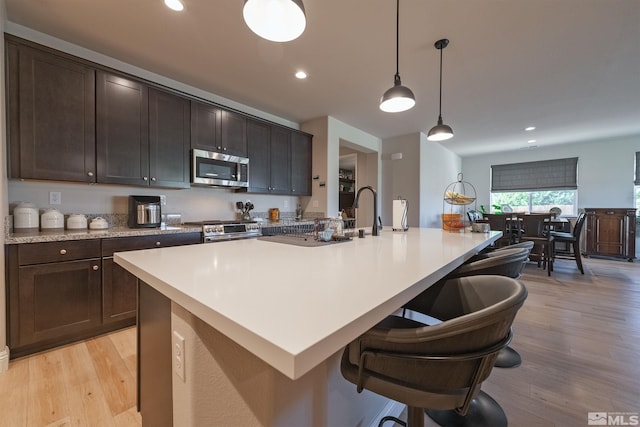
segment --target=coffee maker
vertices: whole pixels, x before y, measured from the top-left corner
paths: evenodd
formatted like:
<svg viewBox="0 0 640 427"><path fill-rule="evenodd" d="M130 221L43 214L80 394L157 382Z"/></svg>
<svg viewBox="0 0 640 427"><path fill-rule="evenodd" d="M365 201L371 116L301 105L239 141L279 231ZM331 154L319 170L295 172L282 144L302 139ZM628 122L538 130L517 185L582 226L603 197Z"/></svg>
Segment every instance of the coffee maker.
<svg viewBox="0 0 640 427"><path fill-rule="evenodd" d="M156 228L161 226L161 202L159 196L133 196L129 196L129 205L128 226L131 228Z"/></svg>

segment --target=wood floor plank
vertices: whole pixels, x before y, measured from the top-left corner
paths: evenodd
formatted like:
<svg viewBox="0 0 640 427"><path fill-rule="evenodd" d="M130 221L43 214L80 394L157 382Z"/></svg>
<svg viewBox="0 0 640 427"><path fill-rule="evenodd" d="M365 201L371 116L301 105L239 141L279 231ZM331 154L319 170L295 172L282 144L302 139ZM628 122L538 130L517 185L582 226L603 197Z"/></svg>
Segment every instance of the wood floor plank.
<svg viewBox="0 0 640 427"><path fill-rule="evenodd" d="M32 425L36 426L47 425L58 423L65 419L69 416L69 408L67 399L60 351L47 351L36 357L29 359L29 392L27 425Z"/></svg>
<svg viewBox="0 0 640 427"><path fill-rule="evenodd" d="M0 374L0 412L3 422L8 426L19 426L26 425L29 395L29 359L22 359L10 363L10 369L5 372Z"/></svg>
<svg viewBox="0 0 640 427"><path fill-rule="evenodd" d="M135 404L136 398L136 377L131 372L107 334L86 341L93 365L101 379L101 387L107 399L112 415L112 417L128 410ZM135 346L135 340L132 344Z"/></svg>

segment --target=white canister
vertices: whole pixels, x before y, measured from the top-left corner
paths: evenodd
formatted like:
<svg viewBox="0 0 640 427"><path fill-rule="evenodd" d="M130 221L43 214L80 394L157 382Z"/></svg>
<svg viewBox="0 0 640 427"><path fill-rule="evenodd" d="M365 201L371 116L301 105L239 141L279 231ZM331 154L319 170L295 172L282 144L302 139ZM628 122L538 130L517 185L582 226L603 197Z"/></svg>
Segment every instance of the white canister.
<svg viewBox="0 0 640 427"><path fill-rule="evenodd" d="M14 209L13 214L14 229L23 231L26 230L35 230L39 229L39 212L35 204L27 202L19 202Z"/></svg>
<svg viewBox="0 0 640 427"><path fill-rule="evenodd" d="M41 229L44 230L60 229L64 229L64 215L56 209L52 208L48 208L41 216Z"/></svg>
<svg viewBox="0 0 640 427"><path fill-rule="evenodd" d="M72 230L80 230L87 229L87 217L82 214L70 214L67 219L67 229Z"/></svg>
<svg viewBox="0 0 640 427"><path fill-rule="evenodd" d="M109 226L108 222L103 218L101 217L97 217L92 219L89 225L90 230L91 229L107 229Z"/></svg>

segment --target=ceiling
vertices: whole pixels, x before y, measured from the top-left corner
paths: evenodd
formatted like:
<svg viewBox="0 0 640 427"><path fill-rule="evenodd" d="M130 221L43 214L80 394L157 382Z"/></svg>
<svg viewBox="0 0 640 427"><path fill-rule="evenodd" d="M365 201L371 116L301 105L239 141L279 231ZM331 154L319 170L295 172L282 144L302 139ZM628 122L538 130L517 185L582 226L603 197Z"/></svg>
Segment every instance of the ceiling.
<svg viewBox="0 0 640 427"><path fill-rule="evenodd" d="M454 138L441 144L462 156L640 134L640 0L401 0L400 5L400 74L404 85L412 89L416 97L416 107L404 113L382 113L378 107L380 96L393 85L395 70L395 0L304 0L308 26L300 38L287 43L268 42L253 34L242 21L242 0L184 0L185 11L172 12L159 0L5 0L8 20L294 122L301 122L328 115L382 139L429 130L437 122L438 108L439 51L433 45L439 38L449 38L450 44L443 52L443 120L454 129ZM300 81L292 75L301 68L310 76ZM536 131L524 132L525 126L537 126Z"/></svg>

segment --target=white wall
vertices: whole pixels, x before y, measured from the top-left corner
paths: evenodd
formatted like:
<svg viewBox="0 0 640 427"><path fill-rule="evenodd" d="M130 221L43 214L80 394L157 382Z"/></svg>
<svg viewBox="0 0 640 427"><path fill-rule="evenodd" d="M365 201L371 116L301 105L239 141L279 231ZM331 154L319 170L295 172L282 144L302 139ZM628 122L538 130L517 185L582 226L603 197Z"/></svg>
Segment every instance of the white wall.
<svg viewBox="0 0 640 427"><path fill-rule="evenodd" d="M369 181L365 184L358 181L358 186L369 185L376 189L380 189L381 180L380 167L380 139L331 117L327 116L311 120L301 124L301 129L314 135L313 142L313 176L318 176L318 179L313 181L312 188L313 194L310 200L310 211L320 210L327 215L335 215L339 210L339 185L338 181L340 148L341 144L347 144L349 148L374 154L373 158L367 161L366 167L370 174L367 178L359 175L359 180L363 178ZM373 205L363 198L362 205L367 206ZM380 195L378 201L378 210L380 205ZM316 203L319 207L314 207Z"/></svg>
<svg viewBox="0 0 640 427"><path fill-rule="evenodd" d="M461 170L461 159L454 153L446 148L446 143L442 144L428 141L424 133L416 133L384 140L382 145L383 153L383 159L382 178L384 187L383 213L386 220L391 224L392 208L392 200L399 197L406 198L408 202L408 220L409 226L429 227L436 228L441 226L441 215L443 211L443 195L446 187L457 179L457 175ZM391 160L391 154L402 154L402 159L396 160Z"/></svg>
<svg viewBox="0 0 640 427"><path fill-rule="evenodd" d="M478 197L478 204L490 205L490 166L494 164L503 164L573 157L578 157L578 208L612 207L621 208L635 207L633 195L634 164L635 152L640 150L640 136L604 140L588 141L543 148L496 153L488 155L470 156L462 158L462 166L465 180L470 182L475 186Z"/></svg>
<svg viewBox="0 0 640 427"><path fill-rule="evenodd" d="M420 201L421 197L420 184L420 143L418 134L410 134L384 140L382 146L382 176L384 197L382 204L382 215L386 224L392 224L392 200L402 198L408 200L408 208L407 219L409 227L420 227ZM403 157L396 160L391 159L392 154Z"/></svg>
<svg viewBox="0 0 640 427"><path fill-rule="evenodd" d="M426 140L426 134L420 133L420 140L421 148L420 155L421 163L420 174L421 192L420 215L420 223L421 227L435 227L437 228L442 226L441 215L444 209L443 200L444 193L447 186L456 181L459 173L463 171L462 162L459 156L446 148L446 141L442 143L438 143ZM463 180L468 181L465 175Z"/></svg>

